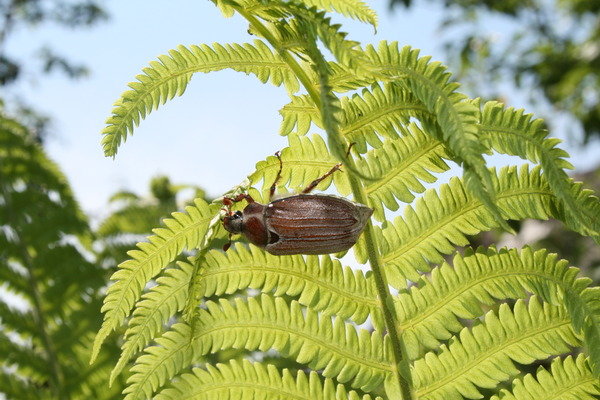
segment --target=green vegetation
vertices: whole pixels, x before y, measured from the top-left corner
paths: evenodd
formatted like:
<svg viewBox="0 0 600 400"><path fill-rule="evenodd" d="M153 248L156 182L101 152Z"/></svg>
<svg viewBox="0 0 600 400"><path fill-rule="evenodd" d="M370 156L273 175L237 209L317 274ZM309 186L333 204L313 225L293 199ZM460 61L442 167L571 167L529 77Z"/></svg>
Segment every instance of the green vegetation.
<svg viewBox="0 0 600 400"><path fill-rule="evenodd" d="M559 391L565 397L595 399L600 371L600 293L587 278L577 278L578 270L545 251L470 248L468 236L498 228L511 230L508 220L556 218L578 234L600 239L600 203L597 197L567 176L568 156L547 133L543 122L522 111L464 96L443 65L420 56L418 50L388 42L362 48L327 17L331 11L377 26L377 16L361 1L214 1L227 17L237 13L249 22L249 32L258 37L253 43L180 47L147 66L117 102L101 140L106 156L113 156L143 118L173 97L182 95L194 73L233 69L287 89L291 102L283 106L281 133L289 138L289 146L282 150L283 171L279 186L294 190L300 189L341 161L345 167L317 187L321 191L333 184L336 190L374 208L377 225L369 224L353 251L357 262L369 265L367 274L342 266L337 256L271 256L252 246L237 244L224 255L219 246L227 236L220 223L222 203L198 199L183 212L175 213L144 242L139 243L113 275L103 306L104 320L95 341L92 360L103 354L103 342L127 322L121 356L110 377L115 380L133 360L125 392L127 400L149 398L314 398L457 399L496 396L501 399L550 398ZM264 200L280 166L276 157L266 156L243 184L224 194L230 197L247 190L256 200ZM526 159L530 165L488 169L483 155L494 152ZM423 184L436 182L439 173L448 170L447 160L461 165L463 174L427 191ZM326 137L305 135L313 128ZM553 357L547 369L536 366ZM406 202L401 216L390 218ZM190 250L194 255L173 263Z"/></svg>

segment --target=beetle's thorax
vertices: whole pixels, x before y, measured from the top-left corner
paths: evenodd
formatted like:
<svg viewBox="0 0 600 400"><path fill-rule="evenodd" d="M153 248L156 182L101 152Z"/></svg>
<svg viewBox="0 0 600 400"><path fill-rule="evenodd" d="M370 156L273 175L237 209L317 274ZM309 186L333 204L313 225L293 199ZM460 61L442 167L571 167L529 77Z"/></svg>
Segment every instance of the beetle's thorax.
<svg viewBox="0 0 600 400"><path fill-rule="evenodd" d="M266 246L269 242L269 234L265 223L264 214L266 206L257 202L253 202L246 206L243 212L243 223L242 232L250 242L260 247Z"/></svg>

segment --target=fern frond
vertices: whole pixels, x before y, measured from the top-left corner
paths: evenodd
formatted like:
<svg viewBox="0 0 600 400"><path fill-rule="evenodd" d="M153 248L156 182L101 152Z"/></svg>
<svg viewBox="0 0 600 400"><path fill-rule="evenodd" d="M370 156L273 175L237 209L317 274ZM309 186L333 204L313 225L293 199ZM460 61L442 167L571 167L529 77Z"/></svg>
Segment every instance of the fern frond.
<svg viewBox="0 0 600 400"><path fill-rule="evenodd" d="M405 127L413 117L422 120L431 119L431 115L423 104L418 101L409 91L397 84L387 83L382 87L377 84L372 85L370 89L363 89L360 95L355 93L352 97L341 97L340 133L349 143L353 143L355 149L361 153L366 152L366 143L375 148L381 147L382 143L380 137L385 137L394 139L398 137L398 132L405 132ZM295 129L299 135L303 135L310 129L311 123L322 128L319 110L307 95L293 97L291 102L283 107L280 111L283 119L279 134L287 135Z"/></svg>
<svg viewBox="0 0 600 400"><path fill-rule="evenodd" d="M431 172L440 173L449 169L443 158L450 159L441 142L424 133L416 124L412 123L407 126L408 134L395 140L388 140L384 142L383 147L368 152L366 158L357 160L357 168L373 179L364 185L364 189L369 199L369 204L374 210L374 217L382 222L385 218L384 207L395 212L399 208L397 200L407 203L412 202L415 197L413 193L422 193L425 189L421 182L433 183L437 179Z"/></svg>
<svg viewBox="0 0 600 400"><path fill-rule="evenodd" d="M218 303L206 302L207 310L200 310L193 328L185 324L175 324L172 329L156 340L158 346L146 348L146 354L140 357L132 369L133 374L128 381L129 385L125 391L127 400L148 397L184 368L200 360L202 356L216 351L230 348L265 351L273 349L315 370L322 370L325 377L334 377L341 383L348 383L367 392L380 385L393 368L389 358L389 341L378 332L371 333L365 330L360 330L338 318L320 317L317 312L308 308L303 310L298 302L293 301L289 304L281 297L274 298L263 294L260 299L250 298L246 302L238 297L232 304L223 298Z"/></svg>
<svg viewBox="0 0 600 400"><path fill-rule="evenodd" d="M280 135L287 135L291 133L296 129L296 135L305 135L309 130L312 124L314 124L320 128L322 127L319 110L309 95L291 96L291 102L282 107L279 112L283 119L279 131Z"/></svg>
<svg viewBox="0 0 600 400"><path fill-rule="evenodd" d="M479 248L475 251L467 247L464 255L457 254L454 258L451 267L447 262L433 269L430 277L423 277L419 284L399 294L395 303L405 343L412 359L418 357L424 350L437 348L442 340L446 340L463 327L458 319L473 319L482 315L481 305L493 306L497 300L527 298L527 292L534 293L549 304L566 306L571 317L575 330L580 332L585 321L598 319L600 312L590 309L593 305L593 300L585 298L584 293L589 282L588 278L577 278L578 268L569 267L567 260L561 260L544 250L534 251L526 246L521 251L510 249ZM587 346L592 348L592 342Z"/></svg>
<svg viewBox="0 0 600 400"><path fill-rule="evenodd" d="M100 237L107 237L113 235L136 234L146 234L151 231L153 227L159 225L161 219L167 215L174 209L164 205L134 204L130 204L123 208L114 212L101 223L96 232Z"/></svg>
<svg viewBox="0 0 600 400"><path fill-rule="evenodd" d="M202 265L203 269L200 275L200 297L221 296L225 294L232 294L241 289L250 288L260 290L265 293L273 292L274 296L293 296L301 304L327 316L335 315L343 319L348 319L358 324L364 323L369 315L376 329L384 328L380 308L372 278L366 278L362 272L353 270L348 267L343 268L339 261L328 256L274 256L263 251L254 246L247 247L239 243L224 253L215 250L208 252Z"/></svg>
<svg viewBox="0 0 600 400"><path fill-rule="evenodd" d="M17 332L24 337L32 337L37 335L37 329L34 322L34 317L30 311L22 311L12 308L0 299L0 324L4 331L12 331ZM5 282L0 274L0 282L5 285ZM8 266L2 265L1 264L0 269L4 268L8 269Z"/></svg>
<svg viewBox="0 0 600 400"><path fill-rule="evenodd" d="M119 360L111 372L110 383L121 372L125 365L135 354L143 349L155 336L175 313L182 310L186 303L188 296L188 289L193 270L193 266L187 263L179 262L177 267L167 269L164 275L158 278L154 287L142 296L142 300L136 304L132 317L129 322L128 327L124 335L125 338Z"/></svg>
<svg viewBox="0 0 600 400"><path fill-rule="evenodd" d="M583 289L581 295L581 299L567 299L567 307L573 316L573 324L577 332L583 332L592 369L596 377L600 376L600 287L596 286Z"/></svg>
<svg viewBox="0 0 600 400"><path fill-rule="evenodd" d="M592 374L587 363L584 355L580 353L575 360L571 355L564 359L558 358L554 359L550 367L550 371L540 366L535 375L529 374L520 379L515 379L512 383L512 391L502 389L500 395L493 396L490 400L553 400L559 398L563 400L596 400L600 394L597 377Z"/></svg>
<svg viewBox="0 0 600 400"><path fill-rule="evenodd" d="M440 62L430 62L430 56L419 57L419 51L406 46L399 51L397 42L390 43L382 41L377 50L369 44L365 51L373 68L393 80L398 81L405 85L436 119L437 125L431 124L426 132L444 142L453 154L456 161L462 165L467 188L483 202L501 227L508 231L512 230L502 218L495 202L495 194L491 176L482 155L488 151L479 140L477 124L480 110L468 100L466 96L456 91L458 84L450 81L451 75ZM438 126L441 133L436 133Z"/></svg>
<svg viewBox="0 0 600 400"><path fill-rule="evenodd" d="M377 27L378 19L377 13L364 2L360 0L300 0L309 7L314 7L328 11L335 11L347 17L367 23L371 24L375 28Z"/></svg>
<svg viewBox="0 0 600 400"><path fill-rule="evenodd" d="M364 88L360 94L355 94L351 97L341 97L341 106L343 113L340 119L340 132L349 143L354 143L358 152L362 153L366 152L365 142L375 148L381 147L380 137L384 137L394 139L398 137L398 133L404 133L404 127L410 122L411 118L416 118L422 121L430 120L432 115L425 106L410 92L402 86L396 83L387 83L382 87L375 83L368 89Z"/></svg>
<svg viewBox="0 0 600 400"><path fill-rule="evenodd" d="M267 398L309 400L326 400L337 399L360 400L371 400L372 396L366 395L362 396L351 390L347 390L343 385L334 383L330 378L322 380L316 372L305 373L299 370L295 375L287 369L280 372L275 366L244 360L240 361L232 360L227 364L207 365L206 369L194 368L191 373L187 373L179 376L179 380L156 396L156 400L182 400L186 399L203 400L211 400L223 398L239 399L254 398Z"/></svg>
<svg viewBox="0 0 600 400"><path fill-rule="evenodd" d="M29 399L34 400L41 399L40 393L29 383L19 379L15 379L14 375L5 372L4 370L0 369L0 392L9 399Z"/></svg>
<svg viewBox="0 0 600 400"><path fill-rule="evenodd" d="M137 81L129 84L131 90L124 93L116 103L103 134L102 145L106 156L115 156L121 143L127 139L127 135L133 133L134 127L152 111L173 98L183 94L194 73L201 72L206 73L225 69L229 69L255 75L263 83L269 82L277 86L284 84L290 93L296 92L299 87L297 79L280 56L261 41L257 40L250 44L231 44L223 46L219 44L194 46L187 47L181 46L160 57L143 70L143 74L136 76Z"/></svg>
<svg viewBox="0 0 600 400"><path fill-rule="evenodd" d="M194 206L185 207L186 213L180 212L173 213L171 218L163 220L167 228L158 228L154 230L155 235L148 237L149 242L138 243L138 250L133 250L127 253L132 258L119 265L119 269L111 276L111 280L115 281L108 289L102 309L104 313L104 320L94 342L91 359L94 360L98 353L101 345L110 332L117 328L129 314L135 303L139 298L144 287L148 281L159 273L161 269L170 262L185 249L193 249L201 246L211 220L218 212L218 205L208 205L203 199L196 199Z"/></svg>
<svg viewBox="0 0 600 400"><path fill-rule="evenodd" d="M403 216L395 218L394 223L382 229L375 229L382 248L382 259L389 271L390 283L402 287L406 286L405 278L418 282L420 276L416 271L429 271L429 263L440 263L444 261L442 255L452 253L456 245L463 246L468 243L466 236L497 227L497 222L487 207L467 190L461 180L454 178L447 184L443 185L438 189L429 190L417 201L415 206L406 206ZM546 219L551 216L559 220L564 220L565 216L558 210L555 194L541 174L540 166L529 171L529 166L525 164L518 173L516 167L506 167L501 169L498 175L494 174L493 184L497 193L497 205L505 218L517 220L527 218ZM575 198L579 198L582 192L580 184L571 184L571 190Z"/></svg>
<svg viewBox="0 0 600 400"><path fill-rule="evenodd" d="M330 154L321 136L315 134L311 138L293 135L289 135L289 147L284 148L281 152L281 158L283 165L279 187L287 187L300 192L312 181L322 176L340 161ZM258 162L254 173L249 176L251 184L256 184L263 179L262 192L265 198L279 170L279 160L273 156L269 156L266 160ZM333 182L338 192L344 195L349 194L350 190L347 176L344 172L338 171L329 178L324 180L315 189L321 191L328 188Z"/></svg>
<svg viewBox="0 0 600 400"><path fill-rule="evenodd" d="M583 203L572 197L569 188L569 178L564 170L574 168L566 159L569 154L556 146L560 143L559 139L547 137L548 133L542 119L533 119L532 114L526 114L523 109L506 108L503 104L492 101L484 104L479 128L482 139L489 142L490 147L501 153L518 156L524 159L541 164L545 172L545 176L556 195L561 201L570 217L564 222L572 229L580 225L578 231L593 235L600 235L600 203L597 198L591 199Z"/></svg>
<svg viewBox="0 0 600 400"><path fill-rule="evenodd" d="M484 323L462 330L459 336L450 342L448 346L443 345L439 354L429 353L423 358L415 361L413 372L415 391L419 398L430 400L450 400L468 398L482 398L481 394L477 388L494 388L499 383L518 373L513 361L522 364L526 364L568 351L579 342L572 329L568 315L562 308L540 303L534 295L529 301L528 306L522 299L516 302L512 311L507 304L501 304L497 315L493 310L486 314Z"/></svg>
<svg viewBox="0 0 600 400"><path fill-rule="evenodd" d="M364 52L360 48L359 42L353 41L347 39L347 33L340 31L341 25L332 23L331 19L324 11L320 11L314 7L308 7L302 3L292 2L287 2L284 7L287 12L295 18L288 21L288 25L294 32L294 36L300 39L300 41L306 41L304 51L312 59L310 48L314 42L308 33L310 32L314 34L334 56L339 62L354 69L356 74L360 74L366 71L367 65Z"/></svg>

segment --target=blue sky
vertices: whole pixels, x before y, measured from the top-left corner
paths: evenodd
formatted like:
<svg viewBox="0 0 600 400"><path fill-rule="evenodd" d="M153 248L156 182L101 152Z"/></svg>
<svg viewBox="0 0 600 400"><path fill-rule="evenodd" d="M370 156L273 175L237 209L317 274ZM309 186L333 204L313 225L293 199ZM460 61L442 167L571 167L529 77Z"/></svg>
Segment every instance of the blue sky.
<svg viewBox="0 0 600 400"><path fill-rule="evenodd" d="M230 71L196 75L183 97L175 99L149 116L122 147L114 160L103 156L100 144L100 133L115 101L148 62L180 44L244 42L254 40L246 32L246 24L239 18L225 19L211 2L195 0L152 1L130 0L105 2L111 17L109 22L87 30L72 31L53 26L43 26L36 29L23 29L15 33L7 47L10 52L25 61L31 60L39 46L47 45L74 60L86 64L91 70L91 77L73 82L57 74L43 77L28 73L23 81L11 90L54 119L47 147L51 157L59 163L69 179L82 206L94 218L104 215L108 198L116 191L126 189L146 195L149 179L158 174L166 174L173 182L201 185L214 197L240 182L253 168L255 163L286 145L286 139L277 135L280 119L277 110L287 102L285 89L262 84L254 78ZM379 14L380 25L375 36L371 27L339 18L352 39L365 43L376 43L381 40L395 40L418 48L442 62L445 58L436 29L442 12L428 2L411 12L401 9L390 13L386 1L370 2ZM599 145L584 154L569 147L577 167L585 168L598 159ZM520 107L527 106L516 93L507 93L512 106ZM487 27L502 35L503 23L492 20Z"/></svg>

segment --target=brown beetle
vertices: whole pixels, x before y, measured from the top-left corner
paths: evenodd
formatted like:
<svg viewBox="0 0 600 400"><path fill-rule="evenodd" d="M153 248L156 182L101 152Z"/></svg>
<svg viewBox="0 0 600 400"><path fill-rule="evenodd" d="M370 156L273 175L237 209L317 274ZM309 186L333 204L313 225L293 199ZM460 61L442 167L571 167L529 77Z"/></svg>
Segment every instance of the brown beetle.
<svg viewBox="0 0 600 400"><path fill-rule="evenodd" d="M224 198L223 202L228 208L235 202L245 199L249 203L243 211L231 212L223 219L224 228L231 234L244 234L250 242L275 255L312 254L327 254L345 251L354 245L373 212L369 207L333 195L313 195L307 194L322 181L340 168L338 163L324 176L314 181L298 195L282 198L265 205L255 202L248 194L241 194L234 198ZM270 191L270 197L273 196L277 182L281 175L282 164L280 156L276 153L280 163L279 173ZM229 243L224 247L224 251L229 247Z"/></svg>

